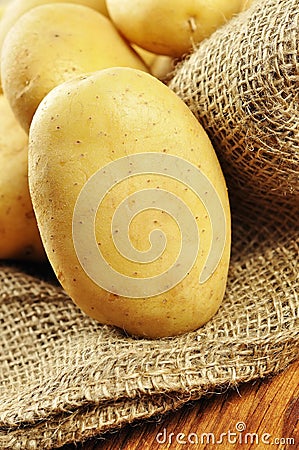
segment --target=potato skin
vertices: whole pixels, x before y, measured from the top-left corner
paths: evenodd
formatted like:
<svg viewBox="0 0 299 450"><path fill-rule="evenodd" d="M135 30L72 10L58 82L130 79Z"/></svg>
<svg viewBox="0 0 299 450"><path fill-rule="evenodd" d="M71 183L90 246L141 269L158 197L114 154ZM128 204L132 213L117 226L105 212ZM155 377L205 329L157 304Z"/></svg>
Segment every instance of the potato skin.
<svg viewBox="0 0 299 450"><path fill-rule="evenodd" d="M159 54L175 57L180 57L191 50L194 45L208 37L235 14L241 11L245 0L162 0L106 0L109 15L124 36L131 42L149 51Z"/></svg>
<svg viewBox="0 0 299 450"><path fill-rule="evenodd" d="M76 4L64 3L39 5L21 16L7 34L2 49L1 75L3 92L7 97L17 119L26 132L28 132L32 117L39 103L50 90L59 84L79 74L86 73L114 66L128 66L147 71L147 68L141 59L120 35L108 18L88 7Z"/></svg>
<svg viewBox="0 0 299 450"><path fill-rule="evenodd" d="M218 309L225 291L230 252L230 212L225 182L216 155L206 134L186 105L164 84L145 72L128 68L110 68L65 83L52 90L40 105L32 121L29 139L29 182L32 199L43 242L50 262L63 287L73 300L84 312L102 323L115 325L134 335L154 338L179 334L198 328L213 316ZM200 220L200 250L194 267L179 284L166 292L149 298L132 298L118 295L101 288L86 274L76 254L72 237L72 224L74 209L79 195L87 180L102 167L127 155L144 154L145 159L150 152L178 156L200 168L213 184L221 200L226 218L226 240L221 260L215 271L205 283L199 285L199 275L209 250L211 238L211 226L204 206L186 186L166 177L148 175L130 178L113 189L96 216L95 232L98 245L116 270L131 277L154 276L156 270L160 271L172 263L179 248L177 226L167 215L160 211L153 215L151 210L137 216L132 223L132 242L135 247L145 250L148 245L148 236L156 222L167 235L167 251L150 267L130 262L117 253L111 239L111 219L118 204L133 192L147 188L171 190L189 204L196 220Z"/></svg>
<svg viewBox="0 0 299 450"><path fill-rule="evenodd" d="M28 136L20 126L14 117L7 101L3 95L0 95L0 165L1 169L0 174L0 259L7 259L45 261L46 257L38 230L29 192L28 181Z"/></svg>
<svg viewBox="0 0 299 450"><path fill-rule="evenodd" d="M68 3L81 4L94 9L104 15L108 17L108 13L105 0L37 0L13 0L11 1L7 0L7 5L5 5L5 8L0 6L0 18L2 19L0 23L0 54L5 37L9 30L22 15L31 9L37 6L49 3ZM1 74L0 77L0 92L2 91L1 84Z"/></svg>

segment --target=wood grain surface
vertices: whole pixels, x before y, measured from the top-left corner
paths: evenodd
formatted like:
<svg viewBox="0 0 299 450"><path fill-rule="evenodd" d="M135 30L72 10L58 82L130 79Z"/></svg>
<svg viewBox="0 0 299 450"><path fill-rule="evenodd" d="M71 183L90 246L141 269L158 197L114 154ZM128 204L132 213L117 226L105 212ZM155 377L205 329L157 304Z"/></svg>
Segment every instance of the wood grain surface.
<svg viewBox="0 0 299 450"><path fill-rule="evenodd" d="M81 444L63 446L63 450L157 450L200 449L211 450L215 449L236 450L270 449L279 450L299 450L299 360L274 377L240 385L237 389L230 389L223 393L189 403L180 409L156 419L132 425L128 425L116 432L106 434Z"/></svg>

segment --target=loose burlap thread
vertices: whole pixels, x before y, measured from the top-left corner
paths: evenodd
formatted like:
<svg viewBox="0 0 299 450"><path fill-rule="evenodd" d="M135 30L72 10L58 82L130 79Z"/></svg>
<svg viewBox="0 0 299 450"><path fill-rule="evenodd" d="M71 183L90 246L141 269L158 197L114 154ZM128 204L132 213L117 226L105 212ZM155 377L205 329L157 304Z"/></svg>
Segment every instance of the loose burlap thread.
<svg viewBox="0 0 299 450"><path fill-rule="evenodd" d="M50 268L3 261L0 266L0 448L21 449L46 449L56 448L70 442L77 442L134 421L165 413L192 399L222 391L238 384L277 373L285 368L298 357L299 337L298 264L298 206L294 200L294 189L286 188L289 175L282 174L284 165L279 170L274 166L270 178L283 176L283 195L272 193L275 201L270 201L271 196L263 197L257 188L254 195L235 196L232 190L236 183L233 171L228 171L228 183L232 197L232 217L233 221L232 254L225 298L217 314L201 329L180 336L155 340L129 337L117 328L101 325L84 315L71 301L56 280ZM264 36L270 36L267 30L273 20L273 5L291 18L293 24L299 17L298 2L291 0L271 0L253 5L254 15L263 15L254 29L261 36L260 26L265 29ZM243 29L248 27L253 13L246 12L234 20L234 32L230 23L201 45L213 46L220 33L235 33L235 40ZM277 33L283 40L285 25L276 18ZM289 161L294 173L294 150ZM274 41L271 35L271 41L265 41L266 48ZM214 125L212 118L208 125L210 131ZM298 148L298 139L294 144L294 149ZM185 62L190 63L189 56Z"/></svg>

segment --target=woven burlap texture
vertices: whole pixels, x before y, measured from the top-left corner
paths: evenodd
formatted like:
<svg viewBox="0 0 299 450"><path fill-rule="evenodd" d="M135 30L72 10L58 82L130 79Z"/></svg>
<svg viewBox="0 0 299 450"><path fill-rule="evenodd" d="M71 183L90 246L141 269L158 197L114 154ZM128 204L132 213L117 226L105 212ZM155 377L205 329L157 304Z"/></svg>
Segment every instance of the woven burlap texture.
<svg viewBox="0 0 299 450"><path fill-rule="evenodd" d="M294 203L299 202L299 62L298 58L299 38L299 0L256 0L251 7L214 33L212 38L205 41L176 68L176 72L172 74L169 85L186 103L205 128L216 150L226 176L230 181L230 185L240 192L240 198L244 195L282 199L286 197Z"/></svg>
<svg viewBox="0 0 299 450"><path fill-rule="evenodd" d="M2 262L0 268L0 448L46 450L94 436L135 420L147 418L175 408L189 400L222 391L237 384L279 372L298 357L299 341L298 260L298 208L289 189L283 189L285 197L273 193L275 204L256 194L239 198L233 189L235 177L228 177L232 202L233 233L232 240L232 254L227 287L223 303L214 318L199 330L177 337L154 340L132 338L115 328L101 325L81 313L58 284L49 267L38 267ZM298 2L273 0L263 2L263 8L256 8L254 14L263 14L254 28L260 37L260 27L266 28L263 34L265 49L284 36L280 29L286 27L281 20L276 19L276 34L272 35L267 31L274 19L274 8L283 20L291 20L290 29L299 17ZM248 32L251 16L246 12L234 21L235 39L244 28ZM217 31L203 46L212 45L219 35ZM277 178L281 171L274 165L270 178ZM294 151L289 159L293 174ZM233 31L229 22L227 26L229 35ZM273 124L272 137L278 131ZM229 61L232 48L228 46ZM283 137L288 142L290 133ZM287 177L283 172L284 186ZM298 140L293 146L298 149Z"/></svg>

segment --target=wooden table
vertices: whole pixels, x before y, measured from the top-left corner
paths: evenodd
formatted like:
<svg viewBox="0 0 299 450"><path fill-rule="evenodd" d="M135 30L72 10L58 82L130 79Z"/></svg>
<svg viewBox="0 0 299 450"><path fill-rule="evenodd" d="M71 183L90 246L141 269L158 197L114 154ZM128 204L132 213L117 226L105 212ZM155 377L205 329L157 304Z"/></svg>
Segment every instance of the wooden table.
<svg viewBox="0 0 299 450"><path fill-rule="evenodd" d="M63 450L167 450L198 449L251 450L255 449L292 450L299 450L299 360L291 365L283 372L274 377L240 385L237 389L230 389L225 393L206 398L187 404L179 410L168 414L158 419L127 426L115 433L108 433L100 438L94 439L83 444L63 446Z"/></svg>

